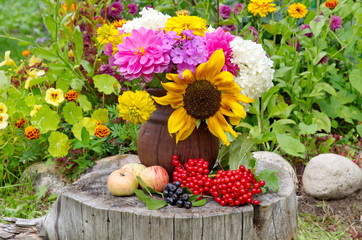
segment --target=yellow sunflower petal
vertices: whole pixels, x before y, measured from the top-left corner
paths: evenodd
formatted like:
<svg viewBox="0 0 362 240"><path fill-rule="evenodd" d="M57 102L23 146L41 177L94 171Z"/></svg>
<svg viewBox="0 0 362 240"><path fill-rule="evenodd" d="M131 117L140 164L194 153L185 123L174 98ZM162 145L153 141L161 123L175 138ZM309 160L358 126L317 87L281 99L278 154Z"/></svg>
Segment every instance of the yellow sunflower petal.
<svg viewBox="0 0 362 240"><path fill-rule="evenodd" d="M168 129L169 133L175 133L179 131L187 122L186 123L187 118L186 117L188 116L186 110L183 108L178 108L171 114L168 120Z"/></svg>
<svg viewBox="0 0 362 240"><path fill-rule="evenodd" d="M174 74L168 73L167 72L166 77L169 80L171 80L178 84L184 85L187 83L184 80L180 78L178 74Z"/></svg>
<svg viewBox="0 0 362 240"><path fill-rule="evenodd" d="M240 103L237 102L233 99L223 96L222 95L221 104L222 106L227 109L231 109L233 113L234 113L239 117L244 118L246 117L246 113L243 107Z"/></svg>
<svg viewBox="0 0 362 240"><path fill-rule="evenodd" d="M187 85L183 85L177 84L174 82L168 82L166 83L161 83L164 89L168 91L169 92L171 92L179 94L184 94L185 92L185 88L186 90Z"/></svg>
<svg viewBox="0 0 362 240"><path fill-rule="evenodd" d="M208 61L199 65L196 69L196 73L195 75L197 80L206 80L211 81L215 75L219 74L225 63L225 58L224 53L222 49L221 49L214 51L214 52L210 57Z"/></svg>
<svg viewBox="0 0 362 240"><path fill-rule="evenodd" d="M234 113L228 109L225 108L221 106L219 110L222 114L229 117L229 120L230 124L235 125L236 125L240 122L241 118L239 117Z"/></svg>
<svg viewBox="0 0 362 240"><path fill-rule="evenodd" d="M239 117L229 117L230 124L231 124L235 126L240 123L241 118Z"/></svg>
<svg viewBox="0 0 362 240"><path fill-rule="evenodd" d="M182 104L183 100L183 96L181 94L167 93L166 96L161 97L157 97L153 96L152 98L159 104L163 105L167 105L171 104L171 106L177 106Z"/></svg>
<svg viewBox="0 0 362 240"><path fill-rule="evenodd" d="M217 137L224 143L228 146L229 144L230 146L230 142L228 142L227 137L225 133L219 124L217 116L216 115L218 114L215 114L215 115L209 118L208 117L207 124L209 129L211 133Z"/></svg>
<svg viewBox="0 0 362 240"><path fill-rule="evenodd" d="M226 120L224 116L222 115L220 111L219 111L215 114L217 118L221 128L226 132L232 133L231 134L235 137L237 137L237 134L232 128Z"/></svg>
<svg viewBox="0 0 362 240"><path fill-rule="evenodd" d="M227 71L223 71L213 77L211 81L214 85L218 87L219 86L234 84L234 77L231 73Z"/></svg>
<svg viewBox="0 0 362 240"><path fill-rule="evenodd" d="M185 122L186 123L179 131L176 136L176 142L177 144L179 140L180 141L184 140L189 137L192 133L196 126L196 119L189 115L187 115Z"/></svg>
<svg viewBox="0 0 362 240"><path fill-rule="evenodd" d="M183 76L184 80L187 84L191 83L195 81L195 77L194 73L190 70L185 70L182 74L182 78Z"/></svg>

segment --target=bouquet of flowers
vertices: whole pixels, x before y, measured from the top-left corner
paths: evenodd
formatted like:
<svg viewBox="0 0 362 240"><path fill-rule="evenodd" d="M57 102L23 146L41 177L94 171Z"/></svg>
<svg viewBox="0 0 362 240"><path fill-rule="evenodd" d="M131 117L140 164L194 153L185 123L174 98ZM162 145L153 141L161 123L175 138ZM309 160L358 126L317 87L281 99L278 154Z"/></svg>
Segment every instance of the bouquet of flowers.
<svg viewBox="0 0 362 240"><path fill-rule="evenodd" d="M211 133L219 138L224 144L229 145L233 137L238 137L231 125L237 125L241 119L246 117L245 107L264 92L270 89L273 85L273 63L268 57L261 45L234 35L220 28L215 29L211 26L207 26L205 19L195 16L190 16L187 11L179 11L174 18L151 8L144 8L140 13L141 17L128 21L117 27L105 24L98 28L98 41L104 44L104 53L109 56L109 66L122 76L123 80L130 83L136 83L144 89L148 87L160 87L166 90L167 94L162 97L152 97L160 105L170 105L175 109L169 118L168 123L169 133L175 136L176 142L184 140L204 121ZM141 123L146 121L155 109L153 102L146 92L138 90L134 92L126 91L119 97L119 108L120 116L135 123Z"/></svg>

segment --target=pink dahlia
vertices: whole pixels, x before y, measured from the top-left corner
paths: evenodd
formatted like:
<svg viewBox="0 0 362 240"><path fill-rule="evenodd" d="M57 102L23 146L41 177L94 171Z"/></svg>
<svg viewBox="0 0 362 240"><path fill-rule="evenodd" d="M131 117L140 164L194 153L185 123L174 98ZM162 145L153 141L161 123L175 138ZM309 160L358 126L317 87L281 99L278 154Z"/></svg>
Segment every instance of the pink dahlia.
<svg viewBox="0 0 362 240"><path fill-rule="evenodd" d="M124 38L124 42L117 46L118 52L114 56L114 65L119 66L117 71L119 71L126 79L130 80L138 78L142 76L146 82L151 82L154 73L161 73L167 68L170 61L169 50L163 48L162 40L164 33L141 27L132 31L130 36Z"/></svg>
<svg viewBox="0 0 362 240"><path fill-rule="evenodd" d="M221 28L219 27L216 31L209 33L205 33L206 46L210 56L214 51L219 49L223 49L225 56L225 64L223 68L224 71L228 71L230 72L235 76L237 76L237 71L238 73L239 67L235 64L231 63L232 55L232 50L230 46L230 42L235 38L230 32L226 32Z"/></svg>

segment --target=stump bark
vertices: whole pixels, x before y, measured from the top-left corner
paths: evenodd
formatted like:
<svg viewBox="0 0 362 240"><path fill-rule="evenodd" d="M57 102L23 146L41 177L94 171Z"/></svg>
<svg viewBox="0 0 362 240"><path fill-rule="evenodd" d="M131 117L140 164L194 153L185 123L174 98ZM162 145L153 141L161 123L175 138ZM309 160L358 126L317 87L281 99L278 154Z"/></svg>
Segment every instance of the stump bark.
<svg viewBox="0 0 362 240"><path fill-rule="evenodd" d="M189 209L167 206L158 210L148 210L143 203L134 196L128 197L114 197L107 191L106 182L108 177L112 170L105 170L89 173L73 184L66 187L59 196L54 206L43 222L43 228L50 240L116 239L129 240L163 239L168 240L192 239L219 240L231 240L235 239L250 240L258 239L269 240L288 240L297 239L297 204L294 181L291 175L283 171L279 165L259 160L257 172L267 168L280 170L277 174L280 181L280 189L278 193L269 193L256 196L261 202L260 206L247 205L236 207L224 207L210 199L206 205Z"/></svg>

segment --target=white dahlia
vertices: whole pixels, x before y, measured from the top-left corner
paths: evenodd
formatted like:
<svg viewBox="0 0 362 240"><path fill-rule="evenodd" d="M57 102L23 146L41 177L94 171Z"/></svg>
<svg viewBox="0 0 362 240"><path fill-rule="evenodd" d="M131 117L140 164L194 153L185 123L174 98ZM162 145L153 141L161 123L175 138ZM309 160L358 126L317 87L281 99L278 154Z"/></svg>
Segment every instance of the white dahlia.
<svg viewBox="0 0 362 240"><path fill-rule="evenodd" d="M273 61L268 58L264 50L261 45L249 40L245 40L240 37L235 37L230 43L233 53L232 54L233 58L231 60L232 63L237 64L240 69L238 76L235 79L236 83L243 89L241 93L251 98L256 98L261 97L263 93L269 90L273 85L273 76L274 72L273 65Z"/></svg>
<svg viewBox="0 0 362 240"><path fill-rule="evenodd" d="M149 29L160 31L164 28L168 18L170 18L170 16L162 13L152 8L146 7L145 6L140 13L141 17L128 21L120 28L120 30L124 30L127 34L128 33L132 32L132 30L141 28L142 27Z"/></svg>

